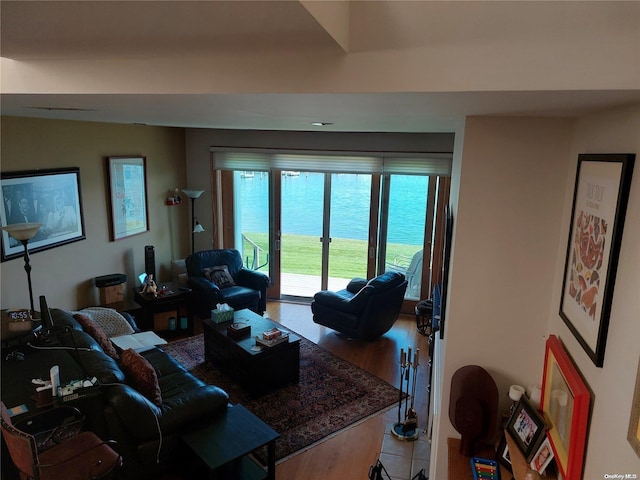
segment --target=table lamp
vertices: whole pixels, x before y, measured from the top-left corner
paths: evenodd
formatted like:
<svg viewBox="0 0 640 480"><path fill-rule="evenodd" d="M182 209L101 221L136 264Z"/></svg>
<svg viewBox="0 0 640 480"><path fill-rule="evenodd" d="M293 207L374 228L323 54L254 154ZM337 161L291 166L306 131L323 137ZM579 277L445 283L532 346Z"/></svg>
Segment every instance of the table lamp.
<svg viewBox="0 0 640 480"><path fill-rule="evenodd" d="M31 268L28 250L28 241L33 238L42 226L42 223L16 223L2 227L9 235L23 244L24 248L24 261L25 263L24 268L27 274L30 303L32 318L34 313L34 306L31 277Z"/></svg>

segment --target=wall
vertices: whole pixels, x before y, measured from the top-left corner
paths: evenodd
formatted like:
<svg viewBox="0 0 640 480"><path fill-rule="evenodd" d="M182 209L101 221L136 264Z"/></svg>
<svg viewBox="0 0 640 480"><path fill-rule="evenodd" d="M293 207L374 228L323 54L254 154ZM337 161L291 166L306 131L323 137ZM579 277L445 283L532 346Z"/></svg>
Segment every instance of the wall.
<svg viewBox="0 0 640 480"><path fill-rule="evenodd" d="M464 138L454 155L454 170L460 171L458 196L452 195L454 214L454 232L448 306L446 315L442 381L439 416L434 419L434 439L430 478L447 478L447 437L460 437L449 421L449 395L452 375L464 365L479 365L487 370L497 383L500 402L499 413L507 412L510 401L507 395L509 384L529 385L541 383L544 348L553 288L570 156L573 121L562 119L468 117L464 129Z"/></svg>
<svg viewBox="0 0 640 480"><path fill-rule="evenodd" d="M606 479L605 474L640 474L640 460L626 440L633 393L638 368L640 349L640 155L640 106L598 113L582 118L577 122L572 149L571 162L567 178L560 244L557 253L556 274L550 311L549 332L559 336L594 395L591 416L584 474L585 479ZM597 369L558 315L562 285L565 256L578 153L636 153L636 159L621 247L603 367Z"/></svg>
<svg viewBox="0 0 640 480"><path fill-rule="evenodd" d="M128 278L128 286L134 286L136 276L144 271L144 245L155 245L156 269L161 280L169 280L170 260L188 254L190 217L187 204L176 207L168 207L163 204L169 188L183 187L185 182L184 151L184 130L156 127L5 117L1 117L1 172L78 166L80 170L80 181L86 236L85 240L40 252L31 255L33 289L36 306L38 295L46 295L50 306L71 309L98 304L98 292L93 283L93 277L113 273L126 273ZM147 182L150 231L114 242L110 240L106 164L105 156L142 155L147 156ZM24 262L20 257L1 264L1 308L28 307L29 301Z"/></svg>

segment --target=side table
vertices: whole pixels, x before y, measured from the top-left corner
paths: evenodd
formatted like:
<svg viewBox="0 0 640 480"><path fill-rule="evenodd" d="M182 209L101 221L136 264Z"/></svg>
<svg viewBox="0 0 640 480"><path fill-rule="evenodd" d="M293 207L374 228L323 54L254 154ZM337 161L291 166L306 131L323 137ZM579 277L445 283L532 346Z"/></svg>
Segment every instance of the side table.
<svg viewBox="0 0 640 480"><path fill-rule="evenodd" d="M142 294L138 288L134 289L134 299L136 303L140 305L141 309L140 321L138 325L141 330L151 330L170 335L175 332L188 332L189 335L193 335L193 317L190 306L191 291L181 290L179 285L175 282L168 282L163 284L163 288L159 290L157 295L149 294ZM183 327L186 320L186 328Z"/></svg>
<svg viewBox="0 0 640 480"><path fill-rule="evenodd" d="M202 428L182 434L181 438L190 449L202 460L209 470L209 477L213 479L260 479L275 480L275 442L279 438L279 434L241 405L237 404L228 408L226 413ZM263 446L267 447L268 458L266 471L248 455Z"/></svg>

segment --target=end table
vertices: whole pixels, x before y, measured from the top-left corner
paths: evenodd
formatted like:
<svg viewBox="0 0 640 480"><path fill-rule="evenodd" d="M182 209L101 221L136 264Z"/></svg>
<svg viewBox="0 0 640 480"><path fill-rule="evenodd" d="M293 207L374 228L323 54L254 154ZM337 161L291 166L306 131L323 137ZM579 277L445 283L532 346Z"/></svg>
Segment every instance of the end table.
<svg viewBox="0 0 640 480"><path fill-rule="evenodd" d="M139 324L140 330L151 330L170 335L175 332L186 332L191 336L193 333L193 317L190 306L191 290L182 290L177 282L167 282L162 284L162 287L158 290L158 294L142 294L138 288L134 289L134 298L136 303L140 305L142 312Z"/></svg>

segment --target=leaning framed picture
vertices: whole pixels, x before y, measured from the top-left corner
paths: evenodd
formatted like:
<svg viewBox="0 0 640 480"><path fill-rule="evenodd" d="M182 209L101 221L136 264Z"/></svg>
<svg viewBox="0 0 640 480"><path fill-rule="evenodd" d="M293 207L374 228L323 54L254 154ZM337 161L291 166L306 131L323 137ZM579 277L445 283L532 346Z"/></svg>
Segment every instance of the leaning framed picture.
<svg viewBox="0 0 640 480"><path fill-rule="evenodd" d="M82 207L79 168L70 168L48 169L28 171L2 172L0 177L3 200L3 207L0 212L1 227L19 223L38 223L42 225L33 238L28 241L28 250L32 253L45 250L85 239L85 230ZM21 242L15 239L2 230L2 261L24 256L24 248Z"/></svg>
<svg viewBox="0 0 640 480"><path fill-rule="evenodd" d="M527 461L530 461L540 443L545 438L545 423L543 418L527 398L523 395L519 401L509 419L506 429L513 439Z"/></svg>
<svg viewBox="0 0 640 480"><path fill-rule="evenodd" d="M146 232L149 228L148 219L146 177L146 158L142 156L133 156L129 157L107 157L110 198L111 230L112 241Z"/></svg>
<svg viewBox="0 0 640 480"><path fill-rule="evenodd" d="M496 456L499 463L503 466L510 472L514 471L513 470L508 444L507 443L505 434L503 433L499 442L496 452Z"/></svg>
<svg viewBox="0 0 640 480"><path fill-rule="evenodd" d="M635 158L635 154L580 154L577 169L560 307L560 316L597 367L602 367L603 362L620 247Z"/></svg>
<svg viewBox="0 0 640 480"><path fill-rule="evenodd" d="M639 361L632 404L627 438L635 453L640 457L640 361Z"/></svg>
<svg viewBox="0 0 640 480"><path fill-rule="evenodd" d="M580 374L569 357L560 340L554 335L550 335L546 342L541 401L541 407L549 428L547 435L552 448L554 457L564 480L581 480L587 431L589 419L590 393Z"/></svg>
<svg viewBox="0 0 640 480"><path fill-rule="evenodd" d="M553 452L548 438L545 437L543 441L539 446L537 450L533 456L529 467L541 474L544 474L545 470L553 460Z"/></svg>

